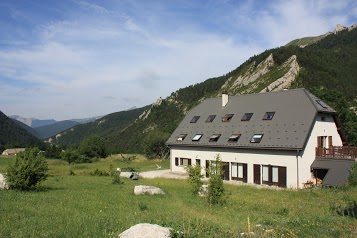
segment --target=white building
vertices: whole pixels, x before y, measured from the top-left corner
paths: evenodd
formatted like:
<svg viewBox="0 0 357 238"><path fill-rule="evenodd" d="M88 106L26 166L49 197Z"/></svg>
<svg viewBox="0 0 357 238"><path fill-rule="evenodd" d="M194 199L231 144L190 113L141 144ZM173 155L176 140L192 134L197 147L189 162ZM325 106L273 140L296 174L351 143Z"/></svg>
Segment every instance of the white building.
<svg viewBox="0 0 357 238"><path fill-rule="evenodd" d="M224 179L239 181L245 183L261 184L292 188L302 188L305 182L315 176L321 179L325 185L336 185L344 183L348 174L348 170L356 160L350 158L340 159L346 140L335 110L304 89L295 89L276 92L230 96L223 94L221 98L212 98L204 101L189 112L171 136L166 143L170 148L171 171L185 173L185 166L190 165L201 164L203 174L211 161L215 160L218 153L224 165Z"/></svg>

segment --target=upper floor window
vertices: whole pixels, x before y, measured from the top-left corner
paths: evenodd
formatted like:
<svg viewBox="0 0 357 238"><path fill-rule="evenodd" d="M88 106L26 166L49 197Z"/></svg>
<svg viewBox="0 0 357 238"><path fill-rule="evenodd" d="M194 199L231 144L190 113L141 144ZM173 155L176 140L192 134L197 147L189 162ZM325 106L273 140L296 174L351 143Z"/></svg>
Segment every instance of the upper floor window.
<svg viewBox="0 0 357 238"><path fill-rule="evenodd" d="M177 141L183 141L187 135L188 134L180 134L178 138L177 137Z"/></svg>
<svg viewBox="0 0 357 238"><path fill-rule="evenodd" d="M222 122L229 122L232 118L234 115L235 114L227 114L223 117L222 118Z"/></svg>
<svg viewBox="0 0 357 238"><path fill-rule="evenodd" d="M275 112L266 112L263 118L263 120L272 120L273 116L274 116Z"/></svg>
<svg viewBox="0 0 357 238"><path fill-rule="evenodd" d="M221 135L219 134L215 134L211 136L209 140L209 142L217 142Z"/></svg>
<svg viewBox="0 0 357 238"><path fill-rule="evenodd" d="M201 116L195 116L191 119L190 123L196 123L200 117Z"/></svg>
<svg viewBox="0 0 357 238"><path fill-rule="evenodd" d="M228 142L232 143L237 142L241 135L239 134L234 134L229 137Z"/></svg>
<svg viewBox="0 0 357 238"><path fill-rule="evenodd" d="M263 134L254 134L250 141L252 143L260 143L261 140L263 136Z"/></svg>
<svg viewBox="0 0 357 238"><path fill-rule="evenodd" d="M215 119L216 115L209 115L205 122L211 122Z"/></svg>
<svg viewBox="0 0 357 238"><path fill-rule="evenodd" d="M253 113L245 113L241 120L242 121L249 121L253 115Z"/></svg>
<svg viewBox="0 0 357 238"><path fill-rule="evenodd" d="M203 135L204 134L196 134L192 139L192 141L199 141Z"/></svg>

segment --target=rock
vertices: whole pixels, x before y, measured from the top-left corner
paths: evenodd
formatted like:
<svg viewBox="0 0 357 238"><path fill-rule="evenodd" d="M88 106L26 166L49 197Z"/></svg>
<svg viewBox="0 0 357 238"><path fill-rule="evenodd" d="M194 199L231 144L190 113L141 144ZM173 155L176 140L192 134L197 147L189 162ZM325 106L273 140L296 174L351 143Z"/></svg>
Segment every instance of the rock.
<svg viewBox="0 0 357 238"><path fill-rule="evenodd" d="M166 238L170 237L170 228L163 227L156 224L141 223L135 225L123 232L117 237L122 238Z"/></svg>
<svg viewBox="0 0 357 238"><path fill-rule="evenodd" d="M198 195L202 197L206 197L208 193L208 185L202 185L198 193Z"/></svg>
<svg viewBox="0 0 357 238"><path fill-rule="evenodd" d="M153 186L152 186L139 185L134 187L134 194L136 195L147 194L151 195L158 194L165 194L161 189Z"/></svg>
<svg viewBox="0 0 357 238"><path fill-rule="evenodd" d="M6 180L4 176L2 176L4 175L0 173L0 189L8 189L8 183L7 185Z"/></svg>

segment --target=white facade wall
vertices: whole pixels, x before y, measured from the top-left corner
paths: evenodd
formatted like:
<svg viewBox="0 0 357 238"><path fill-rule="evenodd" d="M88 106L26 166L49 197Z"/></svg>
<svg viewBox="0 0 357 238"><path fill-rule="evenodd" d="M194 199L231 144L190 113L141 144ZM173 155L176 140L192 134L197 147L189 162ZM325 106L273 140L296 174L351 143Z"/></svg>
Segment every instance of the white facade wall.
<svg viewBox="0 0 357 238"><path fill-rule="evenodd" d="M215 160L218 153L223 162L234 162L247 164L247 183L254 183L254 177L253 164L279 166L286 167L287 188L302 188L305 181L311 178L311 174L310 167L315 158L315 148L317 145L317 136L332 136L333 146L342 146L342 142L337 130L335 123L331 115L322 115L325 121L321 121L321 115L317 115L316 119L305 148L303 151L262 150L258 149L236 149L226 148L204 147L172 147L170 155L172 172L186 172L184 166L175 166L175 158L190 158L194 166L196 162L196 159L200 159L201 166L203 167L202 173L204 174L204 168L207 160ZM230 180L231 178L231 170L230 172Z"/></svg>

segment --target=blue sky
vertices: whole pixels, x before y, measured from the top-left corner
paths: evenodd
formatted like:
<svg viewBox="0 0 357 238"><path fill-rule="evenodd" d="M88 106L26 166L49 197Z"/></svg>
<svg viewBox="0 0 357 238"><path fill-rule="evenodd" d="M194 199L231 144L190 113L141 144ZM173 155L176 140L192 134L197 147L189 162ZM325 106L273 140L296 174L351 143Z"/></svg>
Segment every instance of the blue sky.
<svg viewBox="0 0 357 238"><path fill-rule="evenodd" d="M85 1L65 0L0 0L0 110L8 115L16 114L25 117L64 119L92 117L150 104L160 97L166 97L178 89L203 81L208 78L222 75L234 69L250 57L265 50L283 45L296 38L319 35L333 30L336 24L348 26L357 23L357 2L353 0L341 0L337 1L323 0L270 1L260 0L243 1L217 0L164 0L160 1L142 0L89 0Z"/></svg>

